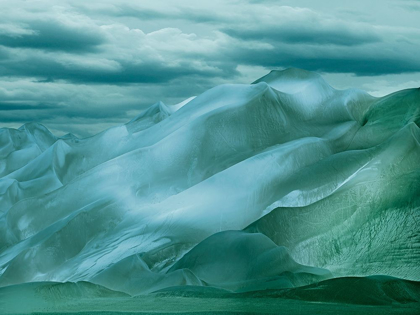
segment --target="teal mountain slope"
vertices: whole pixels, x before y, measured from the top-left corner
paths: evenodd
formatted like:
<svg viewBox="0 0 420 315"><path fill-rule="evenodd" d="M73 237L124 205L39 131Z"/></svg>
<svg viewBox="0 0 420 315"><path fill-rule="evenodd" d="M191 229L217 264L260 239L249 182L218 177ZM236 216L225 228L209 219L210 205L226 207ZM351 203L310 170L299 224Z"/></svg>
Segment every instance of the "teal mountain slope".
<svg viewBox="0 0 420 315"><path fill-rule="evenodd" d="M233 84L218 86L176 105L168 105L158 102L126 124L108 129L92 137L81 139L71 135L57 138L41 125L27 124L18 129L0 129L0 288L31 283L83 283L132 296L173 288L207 288L208 292L254 292L262 290L288 290L328 279L330 284L352 288L355 277L362 277L358 285L371 289L375 296L400 294L407 285L417 298L420 276L420 89L407 89L378 99L360 90L335 90L320 75L298 69L288 69L283 71L274 71L250 85ZM296 292L296 297L311 300L318 298L314 288ZM369 276L384 275L401 279L394 287Z"/></svg>

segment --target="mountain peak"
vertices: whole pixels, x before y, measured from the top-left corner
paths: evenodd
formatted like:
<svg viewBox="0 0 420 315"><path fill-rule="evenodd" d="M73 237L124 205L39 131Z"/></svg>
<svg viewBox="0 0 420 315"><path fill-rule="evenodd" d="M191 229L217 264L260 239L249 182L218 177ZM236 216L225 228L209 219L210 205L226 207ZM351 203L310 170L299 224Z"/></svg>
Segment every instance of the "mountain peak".
<svg viewBox="0 0 420 315"><path fill-rule="evenodd" d="M309 85L314 86L321 89L332 89L332 87L317 73L297 68L289 68L284 70L272 70L266 75L253 82L252 84L256 84L262 82L266 83L277 90L286 93L294 94L303 90Z"/></svg>

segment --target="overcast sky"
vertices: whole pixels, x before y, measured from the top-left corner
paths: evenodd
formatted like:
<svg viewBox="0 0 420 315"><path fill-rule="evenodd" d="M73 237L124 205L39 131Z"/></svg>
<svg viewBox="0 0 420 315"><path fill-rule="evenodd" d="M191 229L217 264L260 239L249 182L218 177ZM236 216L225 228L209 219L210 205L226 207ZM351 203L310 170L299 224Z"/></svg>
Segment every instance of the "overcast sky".
<svg viewBox="0 0 420 315"><path fill-rule="evenodd" d="M420 86L420 0L356 0L348 1L326 0L262 1L252 0L105 1L86 0L38 1L0 0L0 127L18 127L27 122L34 121L42 123L58 136L70 132L80 136L88 136L113 125L124 123L155 102L161 100L167 104L173 104L222 83L250 83L273 69L296 67L319 72L335 88L359 87L378 97L401 89Z"/></svg>

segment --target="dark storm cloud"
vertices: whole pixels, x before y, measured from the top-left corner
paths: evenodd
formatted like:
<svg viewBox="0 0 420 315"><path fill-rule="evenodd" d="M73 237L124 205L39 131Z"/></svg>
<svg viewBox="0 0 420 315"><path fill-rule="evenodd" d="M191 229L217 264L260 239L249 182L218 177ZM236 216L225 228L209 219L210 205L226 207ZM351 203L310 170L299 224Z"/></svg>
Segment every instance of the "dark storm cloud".
<svg viewBox="0 0 420 315"><path fill-rule="evenodd" d="M186 7L182 7L178 8L171 6L162 10L151 9L129 4L119 4L115 3L111 7L95 9L87 7L82 5L81 7L93 12L99 12L109 16L120 17L130 17L145 21L162 20L182 20L191 21L197 23L205 23L228 22L229 18L225 15L220 13L211 12L194 8Z"/></svg>
<svg viewBox="0 0 420 315"><path fill-rule="evenodd" d="M25 105L22 101L20 104L13 104L6 102L0 104L1 120L4 122L20 122L24 123L33 121L51 119L55 119L61 117L65 117L71 119L76 118L80 118L92 120L97 120L125 118L127 117L127 112L133 107L129 104L119 104L119 106L104 108L103 106L99 111L96 107L76 106L58 106L55 104L52 106L49 104Z"/></svg>
<svg viewBox="0 0 420 315"><path fill-rule="evenodd" d="M287 7L267 8L263 7L256 11L254 15L247 17L232 27L223 29L225 33L238 41L230 53L231 58L235 58L239 63L269 68L288 67L294 67L303 68L308 70L335 73L348 73L375 76L389 74L420 72L420 60L416 57L416 51L420 45L420 33L419 29L376 26L364 22L343 20L308 9Z"/></svg>
<svg viewBox="0 0 420 315"><path fill-rule="evenodd" d="M83 136L95 133L111 125L128 121L142 110L159 100L172 104L202 92L215 85L230 82L251 82L272 68L296 67L329 73L340 73L379 77L386 74L420 72L420 61L417 57L420 46L420 32L418 27L390 26L384 18L385 26L372 22L372 13L365 10L361 13L357 6L341 6L353 14L342 14L344 9L336 9L323 2L324 8L309 8L311 1L222 1L218 0L194 2L189 0L180 0L175 3L150 1L85 1L81 0L63 1L58 5L46 0L34 2L17 0L12 3L0 2L0 123L12 124L33 121L41 122L60 132L70 131ZM406 0L406 4L419 3ZM385 10L379 3L376 8ZM284 2L296 7L284 6Z"/></svg>
<svg viewBox="0 0 420 315"><path fill-rule="evenodd" d="M58 17L48 22L42 21L42 15L27 17L23 28L0 34L0 44L10 47L8 51L0 50L0 76L33 77L42 82L61 80L74 83L121 84L147 83L152 84L166 83L178 78L192 76L203 78L232 78L238 74L236 68L240 63L270 68L291 66L324 71L376 75L418 71L418 62L408 55L413 45L409 36L397 36L390 31L359 22L342 20L308 9L279 6L275 8L255 7L252 12L231 12L232 21L227 24L225 16L219 12L212 14L204 10L178 7L161 9L141 8L127 3L96 8L78 6L86 12L60 11ZM207 21L219 21L219 27L227 36L201 38L195 34L187 34L178 29L164 29L147 34L138 29L132 29L118 23L104 25L85 14L99 11L112 16L129 16L150 20L173 18ZM400 52L396 48L396 40L408 42L404 44L398 44ZM56 50L66 53L53 55L47 53ZM255 44L266 47L255 48ZM26 52L23 48L33 48ZM360 50L360 46L369 46Z"/></svg>
<svg viewBox="0 0 420 315"><path fill-rule="evenodd" d="M0 34L0 45L17 48L28 48L50 50L58 50L72 52L90 52L95 50L97 46L105 42L103 34L94 32L88 28L80 27L73 27L60 23L57 21L33 21L27 26L28 34Z"/></svg>
<svg viewBox="0 0 420 315"><path fill-rule="evenodd" d="M327 50L298 46L292 51L283 47L279 47L268 49L241 49L232 54L242 63L253 65L261 65L268 68L277 68L279 63L284 67L296 67L306 69L312 71L317 71L335 73L351 73L362 76L375 76L389 74L411 73L420 72L420 60L413 58L410 59L405 56L391 56L376 54L374 48L371 53L362 53L341 51L336 54L331 54Z"/></svg>
<svg viewBox="0 0 420 315"><path fill-rule="evenodd" d="M340 59L338 58L334 59L318 57L316 60L292 58L287 62L291 65L296 63L302 68L308 69L313 71L317 71L337 73L353 73L362 76L374 76L390 74L395 74L420 72L420 63L414 61L383 58L379 57L370 59L369 58L351 57Z"/></svg>
<svg viewBox="0 0 420 315"><path fill-rule="evenodd" d="M216 76L228 77L235 73L235 69L226 67L225 69L216 68L210 69L193 68L189 62L181 62L175 66L166 65L162 63L151 62L140 64L123 60L119 61L118 65L115 69L90 67L88 63L81 68L73 67L69 67L57 61L47 57L35 58L28 56L25 62L17 61L10 61L0 62L0 70L2 74L6 76L25 77L37 77L39 82L52 82L58 80L64 80L74 83L117 84L115 85L138 83L165 83L177 78L188 76L198 76L202 78L210 78Z"/></svg>
<svg viewBox="0 0 420 315"><path fill-rule="evenodd" d="M347 29L341 29L336 26L338 25L331 25L330 28L323 28L321 29L301 27L289 27L291 26L263 29L265 28L255 29L225 29L222 31L233 37L243 40L262 40L270 42L299 43L306 43L320 45L330 44L348 46L352 46L381 41L381 37L373 32L358 32L357 30Z"/></svg>
<svg viewBox="0 0 420 315"><path fill-rule="evenodd" d="M329 45L354 46L372 43L382 42L384 36L374 27L366 23L342 20L307 9L301 8L283 7L269 8L261 7L254 16L249 16L235 24L221 30L227 34L244 41L263 41L271 43L278 43L278 42L291 44L302 43L313 45Z"/></svg>
<svg viewBox="0 0 420 315"><path fill-rule="evenodd" d="M236 74L236 65L227 60L220 60L217 43L213 40L200 38L193 34L186 34L178 29L172 28L161 29L147 34L138 29L131 29L117 23L100 27L93 24L93 20L86 17L82 18L78 17L79 23L72 23L71 16L64 19L65 22L32 22L23 28L15 27L6 32L0 33L0 53L0 76L15 77L28 77L35 78L39 82L51 82L59 80L75 83L114 84L118 85L125 84L146 83L150 84L165 83L181 77L191 76L203 78L225 77L231 77Z"/></svg>
<svg viewBox="0 0 420 315"><path fill-rule="evenodd" d="M0 101L0 111L4 111L23 110L37 110L52 109L56 107L56 104L35 103L29 104L32 102L24 101Z"/></svg>

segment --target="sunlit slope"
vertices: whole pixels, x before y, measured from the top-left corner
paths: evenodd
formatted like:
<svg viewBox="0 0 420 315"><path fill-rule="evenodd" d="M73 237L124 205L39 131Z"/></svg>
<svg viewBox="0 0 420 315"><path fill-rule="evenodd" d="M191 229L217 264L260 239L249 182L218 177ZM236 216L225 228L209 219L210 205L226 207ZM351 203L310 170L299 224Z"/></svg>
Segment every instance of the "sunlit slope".
<svg viewBox="0 0 420 315"><path fill-rule="evenodd" d="M85 139L48 137L46 131L28 138L21 148L31 148L37 143L42 149L31 155L24 154L19 163L9 164L10 154L18 156L21 149L11 149L10 140L1 142L4 174L0 182L0 286L39 281L91 281L114 290L132 294L147 293L166 287L188 285L217 287L235 291L297 286L331 277L385 275L420 281L420 89L404 90L382 98L375 98L359 90L336 91L317 74L297 69L274 71L250 85L225 85L216 87L177 106L167 106L160 101L126 124ZM236 266L243 271L233 275L225 271ZM200 264L191 257L205 257ZM218 251L224 255L209 255Z"/></svg>

